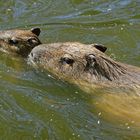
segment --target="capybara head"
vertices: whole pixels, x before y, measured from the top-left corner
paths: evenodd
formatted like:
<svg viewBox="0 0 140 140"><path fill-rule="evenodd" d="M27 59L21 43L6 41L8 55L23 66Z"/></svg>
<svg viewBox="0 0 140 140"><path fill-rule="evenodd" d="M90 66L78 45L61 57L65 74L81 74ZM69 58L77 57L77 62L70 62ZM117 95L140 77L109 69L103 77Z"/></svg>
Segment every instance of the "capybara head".
<svg viewBox="0 0 140 140"><path fill-rule="evenodd" d="M104 54L107 48L102 45L94 44L92 44L88 45L75 42L67 42L65 43L56 43L40 45L39 46L34 48L30 54L29 56L29 60L40 65L44 67L48 70L60 76L61 77L62 75L68 78L71 78L78 79L78 78L90 81L96 81L96 79L106 79L110 80L116 76L117 76L117 74L114 69L117 68L117 64L111 59ZM115 67L112 66L114 65Z"/></svg>
<svg viewBox="0 0 140 140"><path fill-rule="evenodd" d="M101 84L114 83L123 85L127 84L128 86L131 82L131 84L138 83L140 82L140 69L137 68L133 66L131 66L115 61L109 57L103 52L105 52L107 48L105 46L97 44L92 44L88 45L76 42L68 42L64 43L61 43L43 44L36 47L32 50L29 56L29 62L30 62L38 66L38 65L42 67L61 78L67 80L72 81L84 81L88 83L96 83Z"/></svg>
<svg viewBox="0 0 140 140"><path fill-rule="evenodd" d="M34 28L30 30L21 30L17 29L2 31L0 31L0 51L6 52L7 53L11 53L18 54L25 57L28 56L28 55L33 48L38 45L41 44L41 43L38 37L41 31L40 32L40 28Z"/></svg>

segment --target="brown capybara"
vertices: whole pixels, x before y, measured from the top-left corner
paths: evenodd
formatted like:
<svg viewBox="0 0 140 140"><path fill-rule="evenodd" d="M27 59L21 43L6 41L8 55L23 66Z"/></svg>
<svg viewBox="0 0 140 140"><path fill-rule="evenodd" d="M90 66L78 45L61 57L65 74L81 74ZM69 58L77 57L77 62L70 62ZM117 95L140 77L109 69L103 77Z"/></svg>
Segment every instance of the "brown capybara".
<svg viewBox="0 0 140 140"><path fill-rule="evenodd" d="M139 122L140 116L140 68L115 61L109 57L104 53L106 51L106 47L96 44L92 44L88 45L75 42L68 42L64 43L60 43L44 44L38 46L34 48L29 55L28 61L33 65L45 69L60 78L71 83L75 84L85 91L91 94L91 105L94 106L92 111L98 114L101 114L102 119L109 121L112 123L121 124L128 124L127 128L129 129L131 125L132 126L140 126Z"/></svg>
<svg viewBox="0 0 140 140"><path fill-rule="evenodd" d="M38 45L41 44L41 43L38 37L40 33L40 28L34 28L30 30L24 30L16 29L10 30L0 31L0 51L10 54L18 54L25 57L28 56L28 55L33 48Z"/></svg>
<svg viewBox="0 0 140 140"><path fill-rule="evenodd" d="M118 87L122 89L127 89L127 88L131 89L136 89L138 94L140 91L136 88L140 88L140 68L115 61L109 57L104 53L106 51L106 47L102 45L94 44L87 45L76 42L67 42L65 43L61 43L43 44L36 47L32 50L29 56L29 62L31 62L44 68L55 75L71 83L74 83L79 86L86 89L105 88L110 88L114 87L114 88Z"/></svg>

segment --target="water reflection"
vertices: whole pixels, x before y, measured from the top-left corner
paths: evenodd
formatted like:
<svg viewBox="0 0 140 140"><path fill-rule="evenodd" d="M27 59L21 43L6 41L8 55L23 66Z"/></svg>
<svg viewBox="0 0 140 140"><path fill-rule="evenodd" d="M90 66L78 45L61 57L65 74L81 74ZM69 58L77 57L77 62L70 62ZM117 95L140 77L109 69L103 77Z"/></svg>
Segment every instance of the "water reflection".
<svg viewBox="0 0 140 140"><path fill-rule="evenodd" d="M98 92L92 95L85 93L76 87L58 79L48 73L37 70L27 65L25 60L1 54L0 57L0 133L0 139L24 139L37 139L64 140L86 140L101 139L105 140L138 139L140 138L139 127L139 97L122 95L120 96L115 96L111 94L105 94L102 92ZM85 43L92 43L94 42L104 44L108 47L108 55L114 56L117 60L140 66L140 43L139 39L140 31L138 30L140 26L139 21L140 5L139 1L133 0L118 0L114 1L110 0L101 0L97 1L89 0L72 0L46 1L42 0L36 1L32 0L28 1L10 0L6 2L2 0L0 3L0 25L1 29L16 28L29 28L37 26L41 27L42 31L41 37L42 42L75 41L79 41Z"/></svg>

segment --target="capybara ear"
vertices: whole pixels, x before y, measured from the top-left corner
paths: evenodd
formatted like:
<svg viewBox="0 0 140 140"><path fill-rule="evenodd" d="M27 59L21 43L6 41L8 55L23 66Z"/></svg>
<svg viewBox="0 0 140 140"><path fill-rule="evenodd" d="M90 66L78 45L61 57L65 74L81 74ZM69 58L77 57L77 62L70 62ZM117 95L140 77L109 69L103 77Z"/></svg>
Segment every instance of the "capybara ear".
<svg viewBox="0 0 140 140"><path fill-rule="evenodd" d="M98 44L93 44L94 47L102 52L105 52L107 49L104 45Z"/></svg>
<svg viewBox="0 0 140 140"><path fill-rule="evenodd" d="M32 28L31 31L33 33L38 36L39 36L41 31L40 28Z"/></svg>

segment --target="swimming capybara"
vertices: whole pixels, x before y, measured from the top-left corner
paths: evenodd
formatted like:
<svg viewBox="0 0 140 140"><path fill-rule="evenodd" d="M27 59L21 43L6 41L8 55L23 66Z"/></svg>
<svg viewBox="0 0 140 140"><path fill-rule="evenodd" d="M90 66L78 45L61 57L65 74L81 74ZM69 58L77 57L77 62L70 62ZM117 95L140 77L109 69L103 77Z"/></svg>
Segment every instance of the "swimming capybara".
<svg viewBox="0 0 140 140"><path fill-rule="evenodd" d="M140 88L140 68L115 61L109 57L104 53L107 49L103 45L93 44L88 45L76 42L67 42L65 43L61 43L43 44L36 47L32 50L29 56L29 62L30 62L37 65L42 67L62 79L75 84L83 88L89 89L99 88L111 87L117 88L115 87L120 87L123 89L129 88L136 89L137 94L140 91L136 88Z"/></svg>
<svg viewBox="0 0 140 140"><path fill-rule="evenodd" d="M10 30L0 31L0 51L10 54L18 54L25 57L28 56L28 55L34 47L42 43L40 41L38 38L38 37L40 33L40 28L33 28L30 30L24 30L16 29Z"/></svg>

